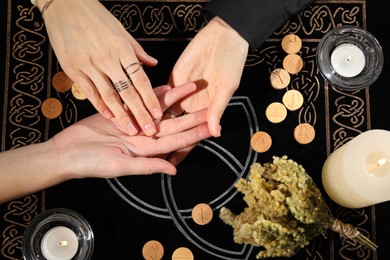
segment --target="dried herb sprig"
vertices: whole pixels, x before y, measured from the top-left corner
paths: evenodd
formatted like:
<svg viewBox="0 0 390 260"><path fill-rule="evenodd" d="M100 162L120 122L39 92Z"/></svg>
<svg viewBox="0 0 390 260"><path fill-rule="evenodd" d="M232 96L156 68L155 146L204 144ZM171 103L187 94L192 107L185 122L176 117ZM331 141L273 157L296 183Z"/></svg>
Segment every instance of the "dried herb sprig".
<svg viewBox="0 0 390 260"><path fill-rule="evenodd" d="M220 218L227 224L232 225L234 232L234 242L239 243L245 243L257 246L261 246L266 249L258 253L257 258L292 256L309 243L312 238L323 233L328 229L338 232L341 236L349 238L374 250L378 247L350 224L345 224L333 217L318 188L302 166L285 156L280 158L275 156L272 163L267 163L263 165L256 163L252 165L249 180L240 179L236 184L236 188L244 194L244 200L248 205L241 214L236 215L224 206L220 212Z"/></svg>

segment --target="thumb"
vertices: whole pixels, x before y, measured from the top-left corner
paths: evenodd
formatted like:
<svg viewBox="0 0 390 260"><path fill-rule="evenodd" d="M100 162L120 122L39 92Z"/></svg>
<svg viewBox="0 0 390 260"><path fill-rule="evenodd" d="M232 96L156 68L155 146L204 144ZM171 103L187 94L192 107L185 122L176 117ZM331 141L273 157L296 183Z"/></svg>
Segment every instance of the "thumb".
<svg viewBox="0 0 390 260"><path fill-rule="evenodd" d="M211 101L208 109L208 113L207 117L209 129L213 137L220 137L221 133L221 128L220 121L223 114L229 102L232 95L228 93L218 93Z"/></svg>

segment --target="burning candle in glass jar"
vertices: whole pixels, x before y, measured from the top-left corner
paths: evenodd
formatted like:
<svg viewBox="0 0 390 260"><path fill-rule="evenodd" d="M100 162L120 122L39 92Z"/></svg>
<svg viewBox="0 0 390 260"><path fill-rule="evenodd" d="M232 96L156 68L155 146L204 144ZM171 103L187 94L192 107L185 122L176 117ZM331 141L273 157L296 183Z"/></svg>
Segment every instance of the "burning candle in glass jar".
<svg viewBox="0 0 390 260"><path fill-rule="evenodd" d="M49 230L43 237L41 244L41 250L44 257L48 260L69 260L73 258L76 254L78 250L78 239L75 233L70 229L64 226L58 226Z"/></svg>
<svg viewBox="0 0 390 260"><path fill-rule="evenodd" d="M365 66L366 61L365 56L362 50L358 47L353 44L348 43L344 43L336 47L333 51L331 55L331 64L335 71L340 75L344 77L350 77L348 78L354 77L360 74L363 70Z"/></svg>
<svg viewBox="0 0 390 260"><path fill-rule="evenodd" d="M359 135L333 152L327 159L323 167L322 174L322 180L325 190L331 199L342 206L350 208L361 208L390 200L390 131L382 130L378 130L367 131Z"/></svg>

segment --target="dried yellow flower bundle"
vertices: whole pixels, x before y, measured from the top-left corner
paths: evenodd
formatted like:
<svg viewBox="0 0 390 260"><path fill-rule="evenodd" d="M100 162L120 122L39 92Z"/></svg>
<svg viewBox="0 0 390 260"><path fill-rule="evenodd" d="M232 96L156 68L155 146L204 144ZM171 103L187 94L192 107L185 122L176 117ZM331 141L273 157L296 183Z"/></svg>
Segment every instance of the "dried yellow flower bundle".
<svg viewBox="0 0 390 260"><path fill-rule="evenodd" d="M241 214L236 215L224 206L220 212L220 218L227 224L232 225L234 232L234 241L240 244L244 243L266 248L258 253L257 258L292 256L309 243L311 239L329 229L339 232L341 236L350 238L375 250L376 246L349 224L345 224L333 217L318 188L302 166L285 156L280 158L275 156L272 163L267 163L263 165L256 163L252 165L249 180L240 179L236 184L236 188L244 195L244 200L248 205Z"/></svg>

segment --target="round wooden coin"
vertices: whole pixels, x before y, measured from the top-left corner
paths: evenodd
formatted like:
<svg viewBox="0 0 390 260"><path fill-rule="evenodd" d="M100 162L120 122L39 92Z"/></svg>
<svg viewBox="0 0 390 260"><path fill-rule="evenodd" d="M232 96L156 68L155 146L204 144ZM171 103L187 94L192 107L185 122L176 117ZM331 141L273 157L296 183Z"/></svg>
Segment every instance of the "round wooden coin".
<svg viewBox="0 0 390 260"><path fill-rule="evenodd" d="M185 247L180 247L175 250L172 255L172 260L193 260L194 258L193 254L191 250Z"/></svg>
<svg viewBox="0 0 390 260"><path fill-rule="evenodd" d="M199 225L205 225L209 223L212 220L213 216L213 211L211 207L208 204L202 203L198 204L192 209L192 218L196 224L197 223Z"/></svg>
<svg viewBox="0 0 390 260"><path fill-rule="evenodd" d="M283 60L283 67L288 73L293 74L297 74L302 70L303 66L303 61L301 57L299 55L295 54L288 54Z"/></svg>
<svg viewBox="0 0 390 260"><path fill-rule="evenodd" d="M153 240L151 240L144 244L142 251L142 256L143 254L144 259L149 260L161 260L164 254L164 249L162 245L159 241Z"/></svg>
<svg viewBox="0 0 390 260"><path fill-rule="evenodd" d="M41 106L41 110L44 116L49 119L54 119L60 116L62 112L63 107L61 102L58 99L54 98L48 98L43 102Z"/></svg>
<svg viewBox="0 0 390 260"><path fill-rule="evenodd" d="M282 39L282 43L281 44L284 51L289 54L293 53L297 53L301 48L302 47L302 43L301 39L297 36L293 34L288 34Z"/></svg>
<svg viewBox="0 0 390 260"><path fill-rule="evenodd" d="M304 99L302 94L298 91L293 89L294 90L288 90L283 96L282 101L284 105L288 110L293 111L297 110L298 109L303 105Z"/></svg>
<svg viewBox="0 0 390 260"><path fill-rule="evenodd" d="M270 135L267 133L263 131L259 131L253 135L250 142L251 144L252 149L259 153L261 153L265 152L269 150L272 144L272 140Z"/></svg>
<svg viewBox="0 0 390 260"><path fill-rule="evenodd" d="M266 116L269 121L273 123L279 123L283 121L286 118L287 114L287 110L285 106L282 103L278 102L273 102L267 107L266 112Z"/></svg>
<svg viewBox="0 0 390 260"><path fill-rule="evenodd" d="M54 88L58 91L63 93L71 89L73 82L63 71L59 71L53 76L52 80L52 84Z"/></svg>
<svg viewBox="0 0 390 260"><path fill-rule="evenodd" d="M290 82L290 77L289 73L285 70L281 68L278 68L271 72L270 79L271 84L273 88L278 89L282 89L286 87L287 87Z"/></svg>
<svg viewBox="0 0 390 260"><path fill-rule="evenodd" d="M310 124L306 123L301 123L295 128L294 133L294 137L299 144L307 144L313 141L315 137L315 129Z"/></svg>
<svg viewBox="0 0 390 260"><path fill-rule="evenodd" d="M72 85L72 86L71 90L74 97L79 100L85 100L87 98L79 86L74 82Z"/></svg>

